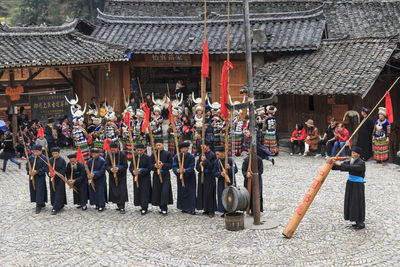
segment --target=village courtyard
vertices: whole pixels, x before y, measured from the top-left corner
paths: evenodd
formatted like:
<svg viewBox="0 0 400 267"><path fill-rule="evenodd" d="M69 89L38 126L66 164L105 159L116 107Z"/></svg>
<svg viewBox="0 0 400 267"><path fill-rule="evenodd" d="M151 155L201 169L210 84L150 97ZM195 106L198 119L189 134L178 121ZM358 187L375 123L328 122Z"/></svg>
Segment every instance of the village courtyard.
<svg viewBox="0 0 400 267"><path fill-rule="evenodd" d="M225 229L224 220L218 216L211 218L200 214L194 215L183 214L176 209L176 178L173 174L174 205L170 207L168 216L160 216L158 207L151 207L149 214L142 216L132 203L132 175L128 175L129 202L126 214L122 215L116 211L114 204L108 204L105 211L101 214L91 206L86 212L72 206L72 192L67 189L68 206L56 216L51 215L49 204L41 214L35 214L35 205L29 202L28 177L25 170L19 170L17 165L10 165L8 171L0 174L0 200L2 204L0 211L0 266L58 266L62 265L79 266L241 266L249 265L268 266L344 266L397 266L400 261L400 214L398 210L400 203L400 188L399 175L394 164L378 165L373 161L367 162L366 181L366 228L358 231L351 228L351 224L343 220L343 201L347 173L331 172L291 240L284 238L282 232L325 160L311 157L290 156L285 152L281 152L274 167L270 162L264 161L263 189L264 207L263 218L273 218L281 224L272 230L245 230L234 232ZM236 182L243 185L243 175L239 174ZM240 170L244 154L236 162ZM63 157L71 151L64 150Z"/></svg>

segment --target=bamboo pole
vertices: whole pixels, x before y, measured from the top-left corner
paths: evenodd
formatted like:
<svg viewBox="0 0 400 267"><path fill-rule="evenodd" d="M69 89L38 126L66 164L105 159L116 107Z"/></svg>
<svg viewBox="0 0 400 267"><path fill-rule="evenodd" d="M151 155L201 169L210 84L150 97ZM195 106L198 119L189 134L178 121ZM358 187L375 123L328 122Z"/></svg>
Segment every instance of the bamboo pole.
<svg viewBox="0 0 400 267"><path fill-rule="evenodd" d="M180 170L180 178L182 185L182 187L185 187L184 181L184 177L182 172L183 170L183 159L181 163L179 147L178 143L177 132L175 123L175 119L173 115L172 115L173 117L171 121L172 121L172 125L174 134L174 138L176 150L176 153ZM169 87L168 83L167 86L168 95L169 99L171 99Z"/></svg>
<svg viewBox="0 0 400 267"><path fill-rule="evenodd" d="M252 178L251 176L249 177L246 176L247 180L247 189L249 193L250 198L251 198L252 184ZM251 172L251 157L252 159L251 155L252 153L250 148L249 153L249 159L248 168L247 172ZM250 211L251 201L249 201L249 204L246 210L246 213L249 214L250 214Z"/></svg>
<svg viewBox="0 0 400 267"><path fill-rule="evenodd" d="M137 166L135 158L134 148L134 144L132 138L131 131L130 129L129 137L131 146L132 160L134 166L134 170L138 169L137 168ZM138 176L137 176L134 177L134 182L136 183L137 189L139 186Z"/></svg>
<svg viewBox="0 0 400 267"><path fill-rule="evenodd" d="M116 166L115 154L114 156L114 154L110 152L111 157L110 160L112 160L112 163L114 169ZM115 181L116 186L118 187L118 180L117 173L113 172L113 176Z"/></svg>
<svg viewBox="0 0 400 267"><path fill-rule="evenodd" d="M202 150L201 157L204 157L205 153L204 151L205 141L205 121L206 111L205 107L206 91L206 78L201 75L201 97L202 115L203 113L202 120ZM207 33L206 29L207 21L207 1L205 0L204 3L204 40L207 40ZM201 163L201 184L205 183L204 182L204 167Z"/></svg>
<svg viewBox="0 0 400 267"><path fill-rule="evenodd" d="M24 150L28 166L29 172L33 171L32 170L32 166L30 162L29 156L26 146L24 139L23 134L21 127L19 127L20 129L21 137L23 142L24 148ZM34 177L30 175L30 179L32 182L33 189L35 190L35 182Z"/></svg>
<svg viewBox="0 0 400 267"><path fill-rule="evenodd" d="M149 133L149 137L151 146L151 149L157 163L159 162L159 158L157 158L157 155L155 149L154 139L151 126L150 123L150 117L149 120L147 124L147 128ZM138 82L138 86L139 88L142 100L143 104L144 102L144 101L141 84L139 78L137 78ZM158 168L157 173L158 174L160 181L161 184L163 181L161 173L161 172Z"/></svg>
<svg viewBox="0 0 400 267"><path fill-rule="evenodd" d="M65 176L64 176L60 173L58 171L54 170L55 175L57 175L62 181L68 185L68 181ZM45 161L40 157L37 157L41 160L49 167L50 167L50 164ZM71 190L72 189L76 192L77 193L79 193L76 187L74 186L72 186L72 188L71 187L70 185ZM71 166L71 172L72 174L73 169L72 171L72 164ZM72 175L71 174L71 179L72 179Z"/></svg>
<svg viewBox="0 0 400 267"><path fill-rule="evenodd" d="M50 173L52 174L48 176L50 176L50 180L52 185L53 190L55 193L55 183L53 173ZM47 165L50 167L48 168L52 167L50 165L49 156L47 148L45 148L45 150L47 161ZM53 170L55 170L54 167L54 163L53 166ZM49 171L53 172L52 171L51 168ZM54 162L55 164L55 159Z"/></svg>

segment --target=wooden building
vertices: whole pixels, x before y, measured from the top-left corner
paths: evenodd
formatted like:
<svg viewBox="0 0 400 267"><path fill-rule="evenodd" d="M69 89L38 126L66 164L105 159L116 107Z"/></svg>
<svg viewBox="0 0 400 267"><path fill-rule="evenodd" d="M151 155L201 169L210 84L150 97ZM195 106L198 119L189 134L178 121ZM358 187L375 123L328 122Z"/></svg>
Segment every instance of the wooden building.
<svg viewBox="0 0 400 267"><path fill-rule="evenodd" d="M44 95L65 95L70 96L77 92L79 84L75 82L76 77L83 77L89 80L99 82L101 70L110 71L111 65L115 62L127 61L128 57L122 47L116 45L98 41L88 36L92 30L88 23L77 20L70 20L60 26L45 26L11 27L5 24L0 25L0 117L5 120L7 107L12 103L14 107L23 106L29 111L31 107L31 96ZM23 91L18 100L12 101L6 94L6 88L19 89L22 85ZM83 70L88 71L90 76L82 74ZM57 117L62 117L69 114L61 113ZM78 102L83 106L85 102ZM115 93L110 93L111 98Z"/></svg>
<svg viewBox="0 0 400 267"><path fill-rule="evenodd" d="M200 74L202 47L204 36L204 26L203 1L164 1L160 0L152 1L117 1L112 0L106 1L105 10L99 11L95 28L91 36L96 39L120 45L130 50L132 54L129 62L112 65L111 74L117 72L129 73L131 79L140 78L144 93L155 92L159 98L167 93L166 82L172 90L178 80L183 80L187 88L187 92L194 92L197 97L200 93ZM264 63L266 58L288 52L318 50L325 27L325 21L322 8L312 4L303 10L292 9L283 13L267 13L263 10L251 16L250 20L255 33L260 37L254 39L252 47L255 59L255 67ZM226 2L212 0L207 2L207 37L210 56L210 78L207 82L207 89L215 102L220 100L220 79L222 67L227 57L228 16ZM241 1L231 1L230 30L230 59L235 68L230 73L230 87L229 92L233 99L241 100L240 91L247 80L246 76L244 48L243 18L241 13ZM126 91L129 87L129 80L124 76L124 87ZM83 81L83 88L91 87ZM254 14L258 7L252 4Z"/></svg>

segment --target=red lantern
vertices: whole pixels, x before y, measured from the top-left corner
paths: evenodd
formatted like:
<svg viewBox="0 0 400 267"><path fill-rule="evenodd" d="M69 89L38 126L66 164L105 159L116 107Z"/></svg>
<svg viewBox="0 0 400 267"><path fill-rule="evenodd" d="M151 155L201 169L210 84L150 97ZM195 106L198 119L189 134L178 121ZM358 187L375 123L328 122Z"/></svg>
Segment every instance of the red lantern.
<svg viewBox="0 0 400 267"><path fill-rule="evenodd" d="M6 95L10 96L10 100L13 101L18 101L20 99L20 95L24 92L23 86L20 85L15 88L9 87L6 88Z"/></svg>

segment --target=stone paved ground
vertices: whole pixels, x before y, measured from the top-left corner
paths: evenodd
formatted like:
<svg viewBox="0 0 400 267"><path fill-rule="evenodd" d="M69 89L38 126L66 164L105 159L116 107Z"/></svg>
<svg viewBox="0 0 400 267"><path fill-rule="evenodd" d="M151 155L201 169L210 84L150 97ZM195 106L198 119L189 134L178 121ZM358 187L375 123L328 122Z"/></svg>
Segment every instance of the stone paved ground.
<svg viewBox="0 0 400 267"><path fill-rule="evenodd" d="M100 214L91 207L85 212L72 207L72 192L68 190L68 205L65 210L56 216L51 215L49 206L37 216L34 211L34 204L29 203L27 175L10 162L8 172L0 174L0 265L53 265L110 266L114 265L149 266L209 266L227 265L231 266L246 265L291 265L295 266L358 265L398 266L400 261L400 213L398 209L400 205L400 191L399 174L395 170L395 165L379 166L372 162L367 162L366 189L367 212L366 219L366 229L356 232L343 219L342 208L346 177L344 173L332 172L291 240L281 237L283 229L318 172L323 163L322 159L291 157L284 153L276 158L276 165L272 166L269 162L264 162L267 173L264 177L264 215L279 220L281 224L278 228L267 231L246 230L238 232L231 232L224 229L224 221L221 217L210 218L200 215L193 216L180 213L174 206L170 208L170 214L166 217L159 216L157 207L151 208L148 215L142 217L130 201L127 207L128 211L124 216L114 211L115 205L108 205L106 211ZM129 179L129 197L132 202L132 179ZM174 176L174 198L176 198L176 181ZM241 185L243 180L240 174L238 181ZM240 167L242 158L236 161Z"/></svg>

